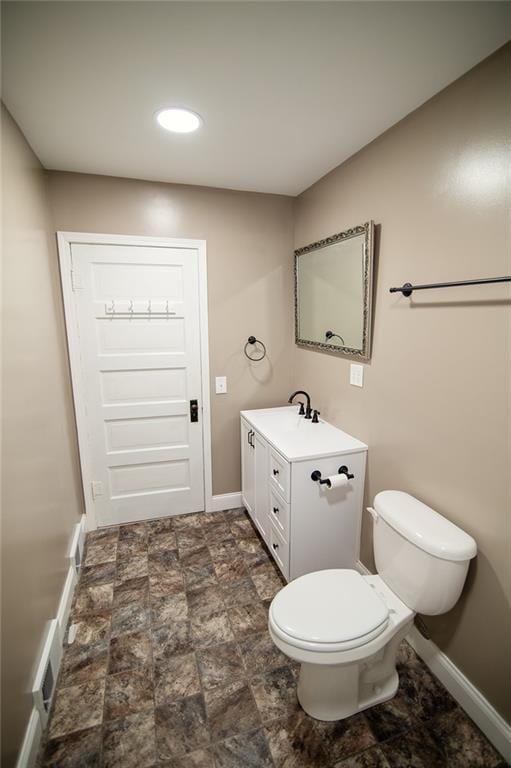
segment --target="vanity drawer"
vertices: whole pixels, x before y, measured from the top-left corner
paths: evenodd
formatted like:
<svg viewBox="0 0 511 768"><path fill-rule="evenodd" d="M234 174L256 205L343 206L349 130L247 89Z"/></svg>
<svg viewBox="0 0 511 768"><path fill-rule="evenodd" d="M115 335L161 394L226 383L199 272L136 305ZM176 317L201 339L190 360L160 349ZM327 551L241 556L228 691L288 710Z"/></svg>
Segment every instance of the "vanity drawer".
<svg viewBox="0 0 511 768"><path fill-rule="evenodd" d="M285 501L290 502L290 465L282 456L272 449L270 451L270 480L273 488L274 488L281 494Z"/></svg>
<svg viewBox="0 0 511 768"><path fill-rule="evenodd" d="M277 530L288 543L289 541L289 532L290 510L289 504L286 502L274 488L270 488L270 500L269 517L273 524Z"/></svg>
<svg viewBox="0 0 511 768"><path fill-rule="evenodd" d="M289 544L283 539L281 535L273 524L270 524L270 550L273 557L287 581L289 577Z"/></svg>

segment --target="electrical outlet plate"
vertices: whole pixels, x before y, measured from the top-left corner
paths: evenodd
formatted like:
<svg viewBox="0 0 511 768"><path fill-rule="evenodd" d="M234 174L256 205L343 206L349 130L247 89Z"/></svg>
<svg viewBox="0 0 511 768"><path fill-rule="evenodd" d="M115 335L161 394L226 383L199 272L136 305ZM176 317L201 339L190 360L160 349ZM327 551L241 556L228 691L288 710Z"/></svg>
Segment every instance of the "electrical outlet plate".
<svg viewBox="0 0 511 768"><path fill-rule="evenodd" d="M216 394L223 394L227 393L227 381L225 376L218 376L215 380L215 387Z"/></svg>
<svg viewBox="0 0 511 768"><path fill-rule="evenodd" d="M356 386L363 387L363 379L364 369L362 365L352 363L350 366L350 384Z"/></svg>
<svg viewBox="0 0 511 768"><path fill-rule="evenodd" d="M99 496L103 495L103 484L102 482L97 480L93 480L92 482L91 480L91 487L93 499L95 499Z"/></svg>

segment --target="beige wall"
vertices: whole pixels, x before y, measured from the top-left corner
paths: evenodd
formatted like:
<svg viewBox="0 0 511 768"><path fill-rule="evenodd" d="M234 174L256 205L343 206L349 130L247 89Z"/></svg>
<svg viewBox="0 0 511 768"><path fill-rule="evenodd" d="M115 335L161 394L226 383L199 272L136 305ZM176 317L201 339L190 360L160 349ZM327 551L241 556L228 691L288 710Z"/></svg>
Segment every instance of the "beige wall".
<svg viewBox="0 0 511 768"><path fill-rule="evenodd" d="M291 391L292 325L292 198L79 174L54 172L49 174L51 202L56 229L89 232L207 239L210 364L211 383L213 492L218 494L240 491L240 459L239 410L276 405L286 402ZM268 352L267 359L259 363L250 363L243 355L244 344L251 333L265 342ZM214 394L214 377L226 374L228 381L228 395Z"/></svg>
<svg viewBox="0 0 511 768"><path fill-rule="evenodd" d="M373 218L379 226L376 273L377 277L372 361L365 368L364 389L349 386L349 360L326 354L296 348L293 385L309 391L322 416L368 443L367 502L381 489L396 488L413 493L472 534L480 547L477 560L472 566L464 598L448 616L426 620L434 639L505 717L511 720L511 653L510 406L511 292L507 285L453 289L415 294L412 301L387 292L389 287L408 281L419 283L511 274L510 208L511 204L511 100L511 46L506 47L303 193L295 203L295 248ZM363 560L372 566L371 526L366 513L363 534Z"/></svg>
<svg viewBox="0 0 511 768"><path fill-rule="evenodd" d="M55 616L66 573L65 557L73 525L78 519L82 506L61 305L56 250L47 197L47 182L41 166L7 112L2 108L1 122L2 134L3 363L2 368L3 403L2 454L2 765L12 766L31 708L30 687L36 655L43 636L46 621Z"/></svg>

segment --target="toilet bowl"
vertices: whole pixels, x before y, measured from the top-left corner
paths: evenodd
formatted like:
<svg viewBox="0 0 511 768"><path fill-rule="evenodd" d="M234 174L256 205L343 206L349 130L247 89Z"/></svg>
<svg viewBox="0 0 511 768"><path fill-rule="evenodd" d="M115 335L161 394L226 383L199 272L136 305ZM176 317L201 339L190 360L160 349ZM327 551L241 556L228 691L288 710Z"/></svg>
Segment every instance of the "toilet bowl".
<svg viewBox="0 0 511 768"><path fill-rule="evenodd" d="M398 687L396 660L398 646L409 630L417 611L433 614L448 611L459 598L466 576L469 560L476 555L476 545L472 538L430 508L407 494L395 491L386 491L377 495L374 504L374 549L378 575L363 576L353 569L331 569L307 574L290 583L275 596L269 610L269 632L274 643L284 654L301 664L297 693L301 706L313 718L329 721L340 720L393 697Z"/></svg>
<svg viewBox="0 0 511 768"><path fill-rule="evenodd" d="M415 615L385 584L379 576L363 576L353 570L326 570L303 576L291 583L276 596L271 605L269 615L269 629L273 642L283 653L301 664L298 688L298 698L303 709L314 718L331 721L344 718L392 697L397 690L398 678L395 668L395 657L399 644L409 629Z"/></svg>

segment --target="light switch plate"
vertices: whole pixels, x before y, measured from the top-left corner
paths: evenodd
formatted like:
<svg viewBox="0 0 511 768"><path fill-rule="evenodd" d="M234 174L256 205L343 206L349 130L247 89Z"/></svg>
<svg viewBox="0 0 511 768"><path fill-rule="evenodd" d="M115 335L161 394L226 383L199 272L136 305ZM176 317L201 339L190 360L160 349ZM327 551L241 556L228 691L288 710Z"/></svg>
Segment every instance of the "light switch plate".
<svg viewBox="0 0 511 768"><path fill-rule="evenodd" d="M227 393L227 381L225 376L218 376L215 380L216 394L223 394Z"/></svg>
<svg viewBox="0 0 511 768"><path fill-rule="evenodd" d="M363 379L364 369L362 365L358 364L350 364L350 384L359 387L363 387Z"/></svg>

